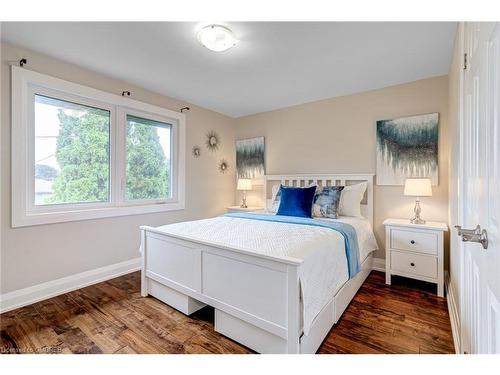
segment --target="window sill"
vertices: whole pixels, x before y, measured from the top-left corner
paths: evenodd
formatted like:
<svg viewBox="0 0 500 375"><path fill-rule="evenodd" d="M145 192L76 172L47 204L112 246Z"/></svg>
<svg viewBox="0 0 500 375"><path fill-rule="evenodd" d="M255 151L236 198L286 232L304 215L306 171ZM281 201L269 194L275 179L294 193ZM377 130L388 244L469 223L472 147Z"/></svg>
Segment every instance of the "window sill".
<svg viewBox="0 0 500 375"><path fill-rule="evenodd" d="M44 213L38 213L23 215L13 215L12 220L12 228L68 222L89 220L113 217L146 214L163 212L181 210L185 208L184 202L171 202L167 203L130 206L119 206L102 208L82 209L80 210Z"/></svg>

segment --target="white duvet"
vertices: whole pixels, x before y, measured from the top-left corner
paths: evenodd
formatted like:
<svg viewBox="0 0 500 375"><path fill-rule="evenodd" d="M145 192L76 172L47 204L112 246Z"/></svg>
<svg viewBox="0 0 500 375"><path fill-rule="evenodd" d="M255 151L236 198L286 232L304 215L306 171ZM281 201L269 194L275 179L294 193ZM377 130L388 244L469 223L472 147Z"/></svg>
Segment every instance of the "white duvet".
<svg viewBox="0 0 500 375"><path fill-rule="evenodd" d="M316 316L348 279L348 269L343 235L332 229L305 225L272 222L222 216L209 219L171 224L156 228L162 232L189 239L193 239L211 244L216 244L233 248L280 258L293 258L303 261L298 270L302 293L303 319L304 324L303 331L307 335ZM370 223L366 219L341 217L339 220L352 225L357 231L360 253L360 261L364 260L369 253L377 249L376 243Z"/></svg>

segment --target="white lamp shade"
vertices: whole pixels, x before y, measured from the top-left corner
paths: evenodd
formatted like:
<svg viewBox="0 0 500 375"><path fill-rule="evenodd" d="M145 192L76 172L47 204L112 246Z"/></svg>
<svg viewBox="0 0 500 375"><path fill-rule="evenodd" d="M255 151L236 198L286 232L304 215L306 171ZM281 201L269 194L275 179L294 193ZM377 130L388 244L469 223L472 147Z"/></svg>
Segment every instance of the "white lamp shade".
<svg viewBox="0 0 500 375"><path fill-rule="evenodd" d="M404 196L415 196L419 197L428 196L432 196L432 192L431 181L429 178L408 178L405 180L404 191Z"/></svg>
<svg viewBox="0 0 500 375"><path fill-rule="evenodd" d="M237 186L237 190L252 190L252 183L251 179L238 179Z"/></svg>

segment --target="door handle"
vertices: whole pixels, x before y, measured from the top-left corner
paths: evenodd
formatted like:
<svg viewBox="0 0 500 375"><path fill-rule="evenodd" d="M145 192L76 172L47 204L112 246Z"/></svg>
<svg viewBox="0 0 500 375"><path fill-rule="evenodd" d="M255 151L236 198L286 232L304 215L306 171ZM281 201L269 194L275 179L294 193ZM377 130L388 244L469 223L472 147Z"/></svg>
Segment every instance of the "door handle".
<svg viewBox="0 0 500 375"><path fill-rule="evenodd" d="M477 225L475 229L462 229L462 227L458 225L454 226L457 230L457 234L461 237L463 242L476 242L482 244L484 250L488 248L488 237L486 229L481 229L480 225Z"/></svg>

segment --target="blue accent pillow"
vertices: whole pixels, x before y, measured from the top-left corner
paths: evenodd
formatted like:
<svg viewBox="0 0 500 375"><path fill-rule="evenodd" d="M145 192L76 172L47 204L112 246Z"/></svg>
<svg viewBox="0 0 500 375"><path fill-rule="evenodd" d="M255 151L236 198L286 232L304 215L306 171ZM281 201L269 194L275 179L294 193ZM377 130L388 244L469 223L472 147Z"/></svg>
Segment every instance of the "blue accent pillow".
<svg viewBox="0 0 500 375"><path fill-rule="evenodd" d="M342 190L343 190L344 186L326 186L324 187L318 187L318 188L314 197L313 206L313 216L318 217L338 219L339 204Z"/></svg>
<svg viewBox="0 0 500 375"><path fill-rule="evenodd" d="M289 216L304 217L312 218L312 206L316 188L316 186L306 188L294 187L281 186L280 190L281 194L280 204L278 210L277 215Z"/></svg>

